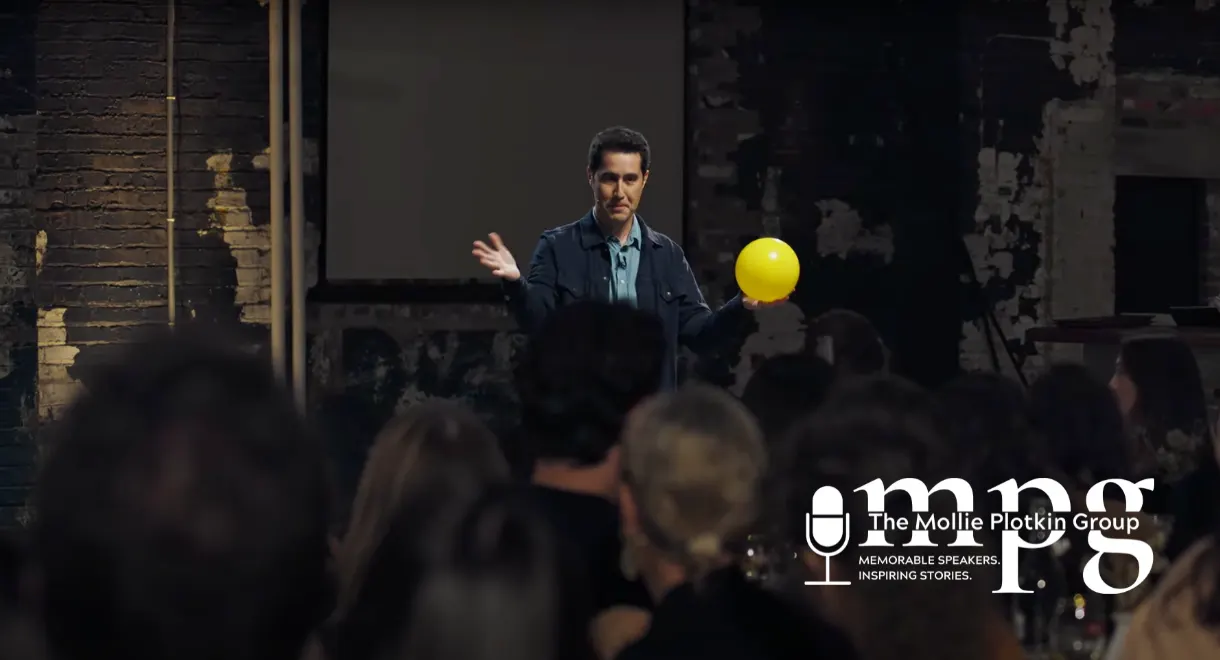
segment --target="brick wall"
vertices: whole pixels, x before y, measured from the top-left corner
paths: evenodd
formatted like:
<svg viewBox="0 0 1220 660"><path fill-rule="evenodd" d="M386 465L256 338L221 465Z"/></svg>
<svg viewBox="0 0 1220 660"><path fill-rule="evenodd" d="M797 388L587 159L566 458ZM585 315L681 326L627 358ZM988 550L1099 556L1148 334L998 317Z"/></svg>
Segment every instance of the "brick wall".
<svg viewBox="0 0 1220 660"><path fill-rule="evenodd" d="M992 302L1016 349L1032 356L1019 331L1066 310L1087 310L1107 288L1105 231L1112 195L1111 140L1116 63L1196 68L1207 58L1162 35L1173 27L1163 8L1108 10L1109 3L973 3L954 20L898 3L883 12L802 9L791 3L740 4L721 0L691 0L688 255L712 301L732 294L732 256L744 242L764 231L779 233L802 253L805 277L792 305L758 314L754 330L715 360L689 365L697 376L734 388L742 385L760 356L801 347L808 319L833 305L857 308L874 317L905 370L931 383L954 374L959 353L968 366L988 366L973 318ZM2 449L24 446L39 417L51 421L97 363L144 328L165 322L164 2L141 0L22 2L6 23L0 89L0 231L12 234L13 255L0 306L19 320L6 329L11 369L0 381L0 511L7 501L3 489L28 483L30 456ZM179 1L178 245L180 317L243 325L254 343L263 343L268 315L266 10L254 0ZM311 394L347 477L354 477L370 434L399 408L427 397L465 398L503 427L511 427L512 396L507 369L520 342L503 310L493 305L317 305L310 309ZM320 135L320 1L306 3L306 136ZM987 296L972 306L957 286L957 237L964 233ZM307 218L319 221L319 181L310 175Z"/></svg>
<svg viewBox="0 0 1220 660"><path fill-rule="evenodd" d="M35 415L35 385L38 371L35 331L36 308L33 299L36 233L32 207L36 141L38 125L34 104L34 80L35 46L33 30L37 3L23 0L6 3L0 10L0 198L0 378L0 526L12 525L22 515L25 489L33 479Z"/></svg>
<svg viewBox="0 0 1220 660"><path fill-rule="evenodd" d="M1167 92L1186 97L1209 96L1220 53L1209 34L1220 26L1220 10L1200 5L1092 2L1082 3L1005 3L975 6L962 33L969 39L965 88L977 91L965 104L967 125L976 130L978 180L973 230L967 232L977 273L987 286L1012 347L1027 357L1023 367L1032 374L1047 360L1080 357L1072 346L1032 346L1022 340L1024 329L1062 318L1111 314L1113 310L1113 202L1115 175L1135 173L1153 176L1198 176L1180 172L1188 160L1180 146L1193 140L1170 132L1193 112L1168 103L1147 110L1142 135L1131 136L1122 124L1135 108L1124 108L1134 76L1178 80L1167 89L1153 85L1133 95L1155 103ZM990 367L977 322L963 324L962 360L967 367ZM1189 169L1211 166L1198 157ZM1198 129L1205 128L1196 116L1191 120Z"/></svg>
<svg viewBox="0 0 1220 660"><path fill-rule="evenodd" d="M49 0L39 3L37 38L39 135L35 202L45 242L38 282L40 357L39 406L43 418L53 418L80 384L88 385L88 369L150 326L166 323L166 139L165 2L86 3ZM251 240L231 239L233 225L251 224L248 208L266 207L267 178L254 171L253 158L266 143L266 64L266 13L255 2L179 2L177 60L179 122L176 229L180 315L215 322L237 320L243 300L237 298L251 260L244 252ZM222 172L216 169L217 160L226 162Z"/></svg>

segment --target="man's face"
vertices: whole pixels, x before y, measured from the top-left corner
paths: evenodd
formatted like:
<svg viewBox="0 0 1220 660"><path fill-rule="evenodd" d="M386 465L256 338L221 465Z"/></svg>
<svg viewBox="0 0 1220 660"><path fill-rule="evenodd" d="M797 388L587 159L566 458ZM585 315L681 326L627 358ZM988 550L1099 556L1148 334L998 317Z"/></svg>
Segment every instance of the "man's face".
<svg viewBox="0 0 1220 660"><path fill-rule="evenodd" d="M648 172L642 170L641 155L636 153L606 152L603 156L602 163L598 170L588 173L589 182L594 194L594 202L608 218L617 223L627 222L635 214L648 178Z"/></svg>

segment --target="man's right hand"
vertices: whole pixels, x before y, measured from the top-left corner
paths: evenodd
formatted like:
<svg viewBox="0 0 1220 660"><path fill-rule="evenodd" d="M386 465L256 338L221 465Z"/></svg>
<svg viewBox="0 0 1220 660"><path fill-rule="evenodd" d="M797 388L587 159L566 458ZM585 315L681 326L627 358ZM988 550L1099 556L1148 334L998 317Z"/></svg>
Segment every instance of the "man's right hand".
<svg viewBox="0 0 1220 660"><path fill-rule="evenodd" d="M491 233L488 237L489 244L482 241L474 241L472 253L481 264L491 270L491 274L496 277L511 282L519 280L522 275L511 253L506 247L497 233Z"/></svg>

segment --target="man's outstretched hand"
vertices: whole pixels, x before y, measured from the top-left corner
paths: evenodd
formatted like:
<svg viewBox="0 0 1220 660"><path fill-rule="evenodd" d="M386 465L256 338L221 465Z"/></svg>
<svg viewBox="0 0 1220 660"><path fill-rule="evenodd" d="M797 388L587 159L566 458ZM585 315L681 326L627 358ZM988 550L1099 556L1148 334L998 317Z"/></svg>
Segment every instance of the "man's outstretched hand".
<svg viewBox="0 0 1220 660"><path fill-rule="evenodd" d="M747 297L743 297L742 302L747 309L754 310L758 309L778 306L788 302L788 296L775 301L767 302L763 302Z"/></svg>
<svg viewBox="0 0 1220 660"><path fill-rule="evenodd" d="M506 247L498 234L493 232L488 237L489 244L482 241L474 241L472 253L482 265L489 269L493 276L510 282L519 280L521 275L520 271L511 253Z"/></svg>

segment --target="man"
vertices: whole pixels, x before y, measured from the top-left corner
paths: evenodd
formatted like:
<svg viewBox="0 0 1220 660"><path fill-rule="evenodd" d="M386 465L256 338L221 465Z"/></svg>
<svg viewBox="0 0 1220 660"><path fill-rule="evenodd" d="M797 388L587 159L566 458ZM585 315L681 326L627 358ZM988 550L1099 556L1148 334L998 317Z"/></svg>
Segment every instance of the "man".
<svg viewBox="0 0 1220 660"><path fill-rule="evenodd" d="M745 309L757 309L765 304L738 295L716 312L708 307L680 246L670 238L648 227L636 213L649 177L651 157L649 145L642 134L624 127L611 127L595 135L588 150L587 178L595 200L592 210L576 222L543 232L524 278L514 258L497 233L489 234L489 242L475 241L472 254L504 283L508 304L522 329L532 334L555 308L585 299L623 303L657 315L662 323L667 347L661 385L668 390L677 384L676 359L679 342L696 350L708 350L742 331Z"/></svg>
<svg viewBox="0 0 1220 660"><path fill-rule="evenodd" d="M632 637L648 625L645 611L652 604L642 583L627 578L621 569L622 552L617 501L620 490L620 435L626 415L641 401L658 391L666 349L662 325L657 317L621 304L587 301L566 306L552 313L531 337L514 372L521 406L521 429L533 455L532 493L540 511L560 535L562 560L583 594L571 604L570 625L584 629L595 615L613 613L606 619L599 617L600 636Z"/></svg>

